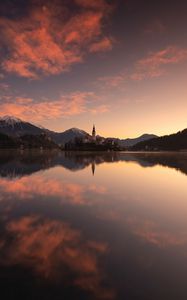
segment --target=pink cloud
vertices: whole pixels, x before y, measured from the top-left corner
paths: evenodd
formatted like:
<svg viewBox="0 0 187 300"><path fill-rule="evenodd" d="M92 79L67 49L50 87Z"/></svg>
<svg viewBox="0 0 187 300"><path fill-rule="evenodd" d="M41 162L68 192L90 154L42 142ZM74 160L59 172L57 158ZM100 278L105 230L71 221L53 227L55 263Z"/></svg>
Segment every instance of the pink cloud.
<svg viewBox="0 0 187 300"><path fill-rule="evenodd" d="M89 51L92 52L103 52L108 51L112 49L112 43L111 39L110 39L106 37L104 38L102 39L104 40L101 40L98 42L93 43L90 47Z"/></svg>
<svg viewBox="0 0 187 300"><path fill-rule="evenodd" d="M176 46L170 46L160 51L150 53L146 57L141 59L137 61L131 70L123 70L120 72L110 76L105 76L98 78L97 82L102 88L107 89L116 88L120 89L124 89L124 84L130 81L139 81L143 80L147 78L153 78L163 76L166 72L167 66L175 65L187 61L187 48L180 48Z"/></svg>
<svg viewBox="0 0 187 300"><path fill-rule="evenodd" d="M90 109L89 111L93 114L99 114L104 113L109 111L109 105L101 104L103 105L99 105L95 107Z"/></svg>
<svg viewBox="0 0 187 300"><path fill-rule="evenodd" d="M5 91L9 89L9 85L7 83L1 82L0 85L0 90L4 90Z"/></svg>
<svg viewBox="0 0 187 300"><path fill-rule="evenodd" d="M14 100L12 96L6 99L6 101L0 104L0 116L9 115L13 115L26 121L30 121L31 120L35 122L40 122L47 119L56 119L64 117L69 117L85 113L89 113L93 114L98 113L103 113L108 111L108 105L103 105L97 102L95 94L91 92L76 92L69 95L63 96L56 100L40 100L40 102L37 102L30 98L22 97L16 97Z"/></svg>
<svg viewBox="0 0 187 300"><path fill-rule="evenodd" d="M175 64L180 63L186 60L187 60L187 49L179 48L175 46L171 46L159 51L149 54L147 57L140 60L136 63L135 70L131 75L131 79L136 80L142 80L146 78L160 77L161 76L166 72L165 68L166 66Z"/></svg>
<svg viewBox="0 0 187 300"><path fill-rule="evenodd" d="M128 76L124 74L117 74L113 76L107 76L101 77L97 80L105 86L103 87L111 87L113 88L121 86L122 82L123 84L126 78Z"/></svg>
<svg viewBox="0 0 187 300"><path fill-rule="evenodd" d="M111 49L112 42L103 35L103 24L105 17L108 13L108 10L103 8L108 6L105 1L92 2L84 1L75 1L85 9L73 16L69 11L67 14L67 8L50 4L42 7L35 6L27 18L11 20L7 18L1 18L0 21L2 37L2 41L9 50L9 56L2 61L2 66L5 71L18 74L20 76L35 79L42 75L58 74L68 70L73 64L82 62L85 54L90 49L90 45L97 50L93 51L102 51ZM93 46L97 42L98 43Z"/></svg>
<svg viewBox="0 0 187 300"><path fill-rule="evenodd" d="M40 122L50 120L61 118L66 118L86 113L88 114L105 113L109 111L109 105L104 104L99 101L97 96L92 92L78 92L80 91L62 96L57 99L43 99L36 101L31 98L23 97L15 97L11 95L7 96L2 96L4 101L0 103L0 116L13 115L17 117L26 121Z"/></svg>

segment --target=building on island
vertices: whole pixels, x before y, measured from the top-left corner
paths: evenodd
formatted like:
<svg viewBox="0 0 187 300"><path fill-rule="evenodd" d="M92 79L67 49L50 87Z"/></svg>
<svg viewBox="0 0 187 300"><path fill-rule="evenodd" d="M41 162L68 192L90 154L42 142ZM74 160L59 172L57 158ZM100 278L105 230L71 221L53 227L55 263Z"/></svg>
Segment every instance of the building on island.
<svg viewBox="0 0 187 300"><path fill-rule="evenodd" d="M85 136L79 137L77 137L69 142L65 144L65 150L74 150L93 151L104 151L119 150L119 147L115 141L111 138L105 138L98 135L96 135L96 129L94 124L92 130L91 136L90 134L85 134ZM93 165L92 168L93 174L95 170L95 168Z"/></svg>
<svg viewBox="0 0 187 300"><path fill-rule="evenodd" d="M92 138L95 142L96 138L96 134L95 125L93 125L92 136Z"/></svg>

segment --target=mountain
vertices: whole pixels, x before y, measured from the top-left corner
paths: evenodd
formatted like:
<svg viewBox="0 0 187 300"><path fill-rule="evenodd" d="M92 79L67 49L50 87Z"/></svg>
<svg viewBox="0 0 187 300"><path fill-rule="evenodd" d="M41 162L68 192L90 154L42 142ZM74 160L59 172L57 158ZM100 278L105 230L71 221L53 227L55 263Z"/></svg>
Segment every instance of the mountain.
<svg viewBox="0 0 187 300"><path fill-rule="evenodd" d="M23 122L21 120L15 117L5 116L3 117L1 117L0 120L3 124L4 121L4 123L13 127L14 127L15 124Z"/></svg>
<svg viewBox="0 0 187 300"><path fill-rule="evenodd" d="M46 132L51 138L54 142L60 145L60 144L64 144L73 140L76 138L83 138L87 136L89 136L90 135L86 132L77 128L72 128L60 133L55 132L47 130L46 131Z"/></svg>
<svg viewBox="0 0 187 300"><path fill-rule="evenodd" d="M5 134L9 136L16 137L22 136L27 134L32 135L38 135L42 134L44 130L30 123L22 121L21 119L15 118L10 116L6 116L1 118L0 119L0 132Z"/></svg>
<svg viewBox="0 0 187 300"><path fill-rule="evenodd" d="M39 135L44 134L51 138L53 142L57 143L58 145L60 144L64 144L74 139L75 138L80 138L90 135L84 131L77 128L72 128L63 132L60 133L52 131L49 130L35 125L28 122L23 121L20 119L10 116L6 116L1 118L0 119L0 133L2 133L11 137L20 137L26 135Z"/></svg>
<svg viewBox="0 0 187 300"><path fill-rule="evenodd" d="M137 151L170 151L187 150L187 129L182 130L184 131L180 131L177 133L169 135L151 139L151 140L141 142L133 146L131 149Z"/></svg>
<svg viewBox="0 0 187 300"><path fill-rule="evenodd" d="M80 129L76 128L72 128L67 130L63 132L56 132L40 127L28 122L23 121L20 119L10 116L6 116L2 118L0 118L0 133L2 133L11 137L21 137L27 135L41 136L43 134L48 136L55 143L59 145L64 145L69 142L75 140L75 138L81 138L90 137L90 135L86 132ZM156 137L158 136L147 134L146 134L134 139L122 139L122 140L114 138L115 139L110 139L118 143L120 147L125 148L129 148L142 141L148 140Z"/></svg>
<svg viewBox="0 0 187 300"><path fill-rule="evenodd" d="M157 136L153 134L144 134L140 136L141 137L130 139L131 138L125 139L123 139L119 140L119 143L121 147L123 147L128 148L133 146L140 142L146 141L154 138L157 138Z"/></svg>

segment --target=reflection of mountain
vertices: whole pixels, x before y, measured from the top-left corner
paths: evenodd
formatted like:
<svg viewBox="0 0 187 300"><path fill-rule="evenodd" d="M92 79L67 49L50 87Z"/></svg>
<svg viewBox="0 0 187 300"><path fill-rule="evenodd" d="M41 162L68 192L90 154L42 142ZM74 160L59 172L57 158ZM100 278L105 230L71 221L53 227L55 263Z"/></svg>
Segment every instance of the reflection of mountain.
<svg viewBox="0 0 187 300"><path fill-rule="evenodd" d="M71 152L49 151L11 151L7 152L2 151L0 155L0 176L3 177L13 178L31 174L38 171L43 170L57 166L62 166L62 167L71 171L78 171L90 166L93 174L96 171L97 165L101 164L105 162L110 163L121 161L122 162L135 162L144 167L149 167L157 165L165 166L179 170L187 175L187 153L123 153L113 152L95 153Z"/></svg>
<svg viewBox="0 0 187 300"><path fill-rule="evenodd" d="M165 166L167 167L174 168L177 170L179 170L187 175L187 153L173 153L169 152L167 153L162 152L164 153L139 153L131 155L130 160L138 162L141 166L145 167L159 165Z"/></svg>
<svg viewBox="0 0 187 300"><path fill-rule="evenodd" d="M0 155L0 176L12 178L16 177L20 177L31 174L38 171L43 170L57 166L61 166L69 170L73 171L77 171L85 168L92 164L99 164L105 162L110 162L114 161L114 156L116 161L118 161L117 157L119 156L116 152L114 155L108 154L94 154L96 153L86 155L77 153L75 154L70 152L52 151L17 151L10 150L12 151L2 151Z"/></svg>
<svg viewBox="0 0 187 300"><path fill-rule="evenodd" d="M51 151L49 156L47 153L43 156L42 152L37 151L37 152L32 151L26 152L15 151L11 150L12 151L2 151L0 155L0 175L3 177L10 177L8 178L20 177L31 174L40 170L43 169L49 168L51 164L50 162L51 160L51 156L54 155Z"/></svg>

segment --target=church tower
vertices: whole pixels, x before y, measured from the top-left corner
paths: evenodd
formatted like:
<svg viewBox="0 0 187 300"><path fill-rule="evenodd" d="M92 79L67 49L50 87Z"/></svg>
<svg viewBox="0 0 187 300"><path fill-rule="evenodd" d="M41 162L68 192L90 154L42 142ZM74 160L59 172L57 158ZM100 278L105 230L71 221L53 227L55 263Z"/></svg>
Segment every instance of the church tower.
<svg viewBox="0 0 187 300"><path fill-rule="evenodd" d="M92 136L92 137L95 141L96 137L96 134L95 125L93 125Z"/></svg>

